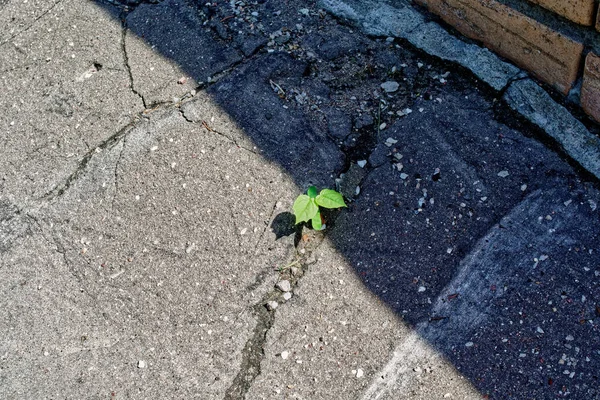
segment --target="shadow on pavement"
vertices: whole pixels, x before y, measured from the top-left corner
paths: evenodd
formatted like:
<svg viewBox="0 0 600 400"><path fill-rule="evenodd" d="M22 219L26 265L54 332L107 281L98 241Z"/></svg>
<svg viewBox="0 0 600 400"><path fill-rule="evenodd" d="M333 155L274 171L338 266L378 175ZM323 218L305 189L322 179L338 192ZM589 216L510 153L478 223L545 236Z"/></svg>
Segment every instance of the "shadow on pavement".
<svg viewBox="0 0 600 400"><path fill-rule="evenodd" d="M302 190L311 184L333 188L337 176L359 160L369 160L357 184L360 193L329 229L328 236L371 292L383 301L454 365L483 394L492 398L535 399L561 397L587 399L600 397L598 375L600 368L600 291L598 193L593 184L582 182L571 166L537 140L531 127L514 119L489 91L454 67L445 66L405 48L363 38L327 17L303 18L303 27L294 31L300 7L316 8L312 2L291 5L258 2L251 10L265 16L263 31L279 32L273 39L249 32L247 26L261 23L248 18L246 25L233 26L222 8L199 6L200 15L189 2L167 1L154 5L144 3L127 14L101 1L97 2L118 18L125 18L128 32L142 39L160 55L173 61L200 86L204 94L181 107L186 118L202 124L201 102L210 99L238 124L262 156L279 164ZM296 233L291 214L279 214L271 224L278 238ZM149 90L134 87L151 105L166 85ZM134 82L150 81L139 68L150 68L144 63L132 68ZM379 85L388 80L400 81L400 87L388 94ZM228 68L234 68L212 84L208 79ZM441 78L449 70L452 78ZM416 66L421 61L432 66Z"/></svg>

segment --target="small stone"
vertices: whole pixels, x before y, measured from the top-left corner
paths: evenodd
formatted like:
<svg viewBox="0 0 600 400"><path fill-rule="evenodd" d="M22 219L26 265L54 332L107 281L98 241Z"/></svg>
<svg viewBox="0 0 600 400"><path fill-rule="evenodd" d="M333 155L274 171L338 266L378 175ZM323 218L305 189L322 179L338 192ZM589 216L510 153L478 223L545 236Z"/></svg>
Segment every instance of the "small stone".
<svg viewBox="0 0 600 400"><path fill-rule="evenodd" d="M287 292L283 294L283 296L284 300L288 301L289 300L292 298L292 294L291 292Z"/></svg>
<svg viewBox="0 0 600 400"><path fill-rule="evenodd" d="M401 172L400 177L402 180L406 180L407 179L409 175L405 173L402 173Z"/></svg>
<svg viewBox="0 0 600 400"><path fill-rule="evenodd" d="M392 145L397 143L398 141L390 137L386 139L385 144L387 147L391 147Z"/></svg>
<svg viewBox="0 0 600 400"><path fill-rule="evenodd" d="M366 160L359 160L361 161L357 161L357 165L362 168L364 168L366 166L367 162Z"/></svg>
<svg viewBox="0 0 600 400"><path fill-rule="evenodd" d="M568 341L573 341L574 339L575 338L571 335L567 335L565 339Z"/></svg>
<svg viewBox="0 0 600 400"><path fill-rule="evenodd" d="M544 332L544 331L541 327L537 327L537 330L536 331L541 334L545 333Z"/></svg>
<svg viewBox="0 0 600 400"><path fill-rule="evenodd" d="M275 310L278 306L279 304L275 301L268 301L266 305L267 310L271 311Z"/></svg>
<svg viewBox="0 0 600 400"><path fill-rule="evenodd" d="M475 344L474 343L470 341L470 342L465 343L465 347L471 347Z"/></svg>
<svg viewBox="0 0 600 400"><path fill-rule="evenodd" d="M309 9L305 8L303 8L298 10L299 13L305 16L309 16Z"/></svg>
<svg viewBox="0 0 600 400"><path fill-rule="evenodd" d="M276 285L277 288L283 292L290 292L291 290L291 285L289 281L287 280L281 280L283 281L279 281Z"/></svg>
<svg viewBox="0 0 600 400"><path fill-rule="evenodd" d="M291 269L290 269L293 276L298 276L300 273L300 269L297 267L291 267Z"/></svg>
<svg viewBox="0 0 600 400"><path fill-rule="evenodd" d="M147 367L147 363L145 361L141 360L139 360L137 364L137 367L141 369L145 368Z"/></svg>
<svg viewBox="0 0 600 400"><path fill-rule="evenodd" d="M287 351L283 351L283 353L282 351L280 355L281 357L281 358L285 360L286 359L289 357L289 352Z"/></svg>
<svg viewBox="0 0 600 400"><path fill-rule="evenodd" d="M362 369L358 368L356 372L356 377L359 378L363 377L364 375L364 371Z"/></svg>
<svg viewBox="0 0 600 400"><path fill-rule="evenodd" d="M520 191L525 191L527 189L527 185L526 184L522 184L524 185L521 185L520 189L522 190Z"/></svg>
<svg viewBox="0 0 600 400"><path fill-rule="evenodd" d="M426 291L426 288L424 286L420 286L418 289L419 294L420 293Z"/></svg>
<svg viewBox="0 0 600 400"><path fill-rule="evenodd" d="M380 130L384 130L387 126L388 125L384 122L385 123L381 123L379 127Z"/></svg>
<svg viewBox="0 0 600 400"><path fill-rule="evenodd" d="M386 92L388 93L392 93L398 90L399 86L399 83L394 81L388 81L381 84L381 88Z"/></svg>
<svg viewBox="0 0 600 400"><path fill-rule="evenodd" d="M504 178L508 176L509 176L509 172L505 170L498 172L498 176Z"/></svg>

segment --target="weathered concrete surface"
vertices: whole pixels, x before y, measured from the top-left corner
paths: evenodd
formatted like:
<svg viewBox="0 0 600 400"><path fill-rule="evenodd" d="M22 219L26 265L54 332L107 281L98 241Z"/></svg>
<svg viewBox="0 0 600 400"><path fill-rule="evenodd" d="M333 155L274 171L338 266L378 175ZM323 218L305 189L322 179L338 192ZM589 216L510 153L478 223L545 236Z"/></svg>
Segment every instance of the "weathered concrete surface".
<svg viewBox="0 0 600 400"><path fill-rule="evenodd" d="M258 323L251 310L270 291L276 277L275 266L286 263L295 251L292 241L276 241L267 225L275 212L289 209L295 188L279 169L225 138L186 121L176 109L151 115L149 120L133 128L114 146L94 155L76 181L42 212L33 212L26 217L30 232L12 243L2 254L0 271L2 284L2 387L8 398L40 397L68 393L69 397L103 398L112 396L118 398L143 398L158 392L171 393L180 398L201 397L221 398L232 383L243 358L242 349Z"/></svg>
<svg viewBox="0 0 600 400"><path fill-rule="evenodd" d="M2 36L0 48L0 80L3 89L0 99L0 116L2 157L0 157L0 177L4 191L16 202L26 202L34 198L40 198L61 181L83 155L127 124L142 106L137 96L128 87L130 83L121 48L121 25L105 11L88 2L64 0L43 13L27 29L13 37ZM1 16L12 15L16 2L10 2L0 10ZM28 2L22 13L28 14Z"/></svg>
<svg viewBox="0 0 600 400"><path fill-rule="evenodd" d="M520 71L517 67L502 61L494 54L486 49L471 43L467 43L452 35L434 22L427 22L423 15L405 1L395 2L392 6L385 1L343 0L321 0L322 6L331 13L343 19L351 21L368 35L396 37L405 39L413 45L432 55L448 61L455 62L472 71L475 75L495 89L501 91Z"/></svg>
<svg viewBox="0 0 600 400"><path fill-rule="evenodd" d="M169 0L154 4L142 4L126 17L127 34L125 40L128 57L133 61L130 66L131 76L135 83L134 88L144 99L147 105L159 103L176 97L180 97L194 89L201 83L207 83L212 76L225 70L241 60L241 54L211 31L199 17L197 7L186 1Z"/></svg>
<svg viewBox="0 0 600 400"><path fill-rule="evenodd" d="M513 121L516 114L497 99L497 93L452 64L439 62L394 40L371 38L319 10L313 2L215 3L200 5L194 15L192 2L123 0L129 11L103 3L61 3L2 47L25 41L30 46L2 56L2 75L11 86L10 96L1 98L2 137L8 160L0 159L0 398L149 398L159 394L172 398L242 399L265 398L510 398L597 397L598 344L598 185L577 174L566 161L530 136L533 126ZM84 100L98 113L82 115L78 104L59 118L50 108L32 112L43 100L23 59L67 53L72 25L86 27L76 38L90 42L85 54L93 65L96 55L115 61L74 77L67 61L41 76L55 88L68 87L64 102ZM339 185L349 192L349 208L324 214L327 231L298 230L289 211L294 198L310 184L332 187L343 172ZM48 157L36 150L37 131L22 129L32 119L52 138L63 138ZM186 58L190 40L197 40L213 55L236 55L222 62ZM155 55L135 33L145 28L142 14L151 21ZM200 83L209 72L219 79L205 85L178 83L180 73ZM99 87L76 86L78 76L87 84L112 73ZM184 45L172 47L174 32L181 34ZM55 38L43 33L61 26Z"/></svg>
<svg viewBox="0 0 600 400"><path fill-rule="evenodd" d="M268 337L261 376L257 379L246 397L250 399L300 398L305 399L359 398L358 394L364 392L379 375L393 349L401 342L412 339L410 349L402 354L404 362L410 360L411 364L403 373L415 380L402 390L395 388L393 395L395 399L442 398L449 393L455 398L480 398L479 393L434 349L411 332L411 328L402 322L375 296L366 289L355 273L352 264L347 262L330 243L324 243L313 255L312 264L297 287L283 314L279 315Z"/></svg>

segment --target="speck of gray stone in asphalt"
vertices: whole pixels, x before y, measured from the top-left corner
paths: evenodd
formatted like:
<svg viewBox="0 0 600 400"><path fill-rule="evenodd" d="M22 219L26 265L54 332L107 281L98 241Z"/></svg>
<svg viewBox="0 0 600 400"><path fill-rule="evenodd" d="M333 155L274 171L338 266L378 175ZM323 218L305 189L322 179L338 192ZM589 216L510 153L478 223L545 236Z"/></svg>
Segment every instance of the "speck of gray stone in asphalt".
<svg viewBox="0 0 600 400"><path fill-rule="evenodd" d="M272 311L278 308L279 305L278 302L274 301L268 301L266 304L266 306L267 310Z"/></svg>
<svg viewBox="0 0 600 400"><path fill-rule="evenodd" d="M383 83L382 82L381 87L385 92L390 93L396 92L398 90L399 86L398 82L392 81L387 81Z"/></svg>

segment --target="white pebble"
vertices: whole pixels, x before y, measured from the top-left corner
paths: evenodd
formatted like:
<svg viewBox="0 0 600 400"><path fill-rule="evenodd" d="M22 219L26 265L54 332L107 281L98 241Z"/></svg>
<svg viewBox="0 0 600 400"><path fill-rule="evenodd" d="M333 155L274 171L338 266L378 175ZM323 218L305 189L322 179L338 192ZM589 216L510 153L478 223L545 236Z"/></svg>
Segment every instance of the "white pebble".
<svg viewBox="0 0 600 400"><path fill-rule="evenodd" d="M356 376L358 378L360 378L364 376L364 372L361 368L357 369Z"/></svg>
<svg viewBox="0 0 600 400"><path fill-rule="evenodd" d="M289 353L288 351L285 351L281 352L281 358L285 360L286 359L289 357Z"/></svg>

